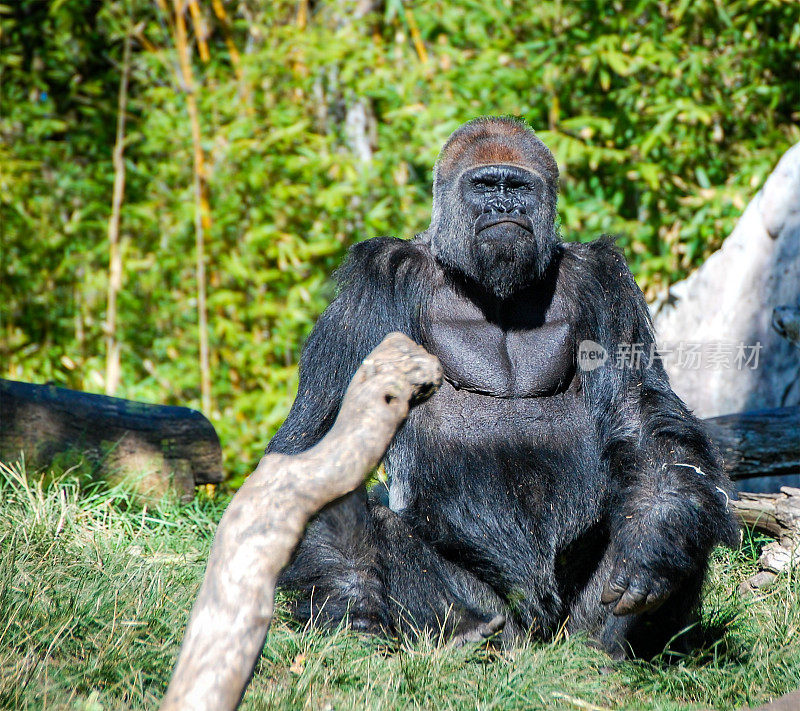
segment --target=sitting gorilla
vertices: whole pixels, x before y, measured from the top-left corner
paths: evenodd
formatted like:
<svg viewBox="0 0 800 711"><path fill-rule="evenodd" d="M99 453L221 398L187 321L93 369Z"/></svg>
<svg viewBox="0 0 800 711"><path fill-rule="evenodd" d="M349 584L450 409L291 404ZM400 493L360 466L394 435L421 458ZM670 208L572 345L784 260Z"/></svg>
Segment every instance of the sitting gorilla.
<svg viewBox="0 0 800 711"><path fill-rule="evenodd" d="M647 306L623 258L607 239L587 244L561 242L555 227L558 171L553 155L526 125L507 118L481 118L463 125L448 139L435 168L433 210L430 228L410 241L380 237L355 245L338 276L341 291L314 327L301 357L299 393L287 419L266 451L293 454L313 446L331 427L347 385L362 359L391 331L402 331L441 359L445 380L439 392L413 408L384 457L390 480L388 508L360 489L328 506L310 525L280 583L294 593L293 613L300 619L333 626L346 619L355 629L392 634L429 632L467 642L495 634L506 644L528 634L547 639L566 621L567 631L585 631L613 656L656 653L696 615L710 550L719 542L736 543L738 528L727 504L731 488L704 428L672 391L656 351ZM582 369L578 361L584 341L606 358ZM615 356L631 347L638 357L620 363Z"/></svg>

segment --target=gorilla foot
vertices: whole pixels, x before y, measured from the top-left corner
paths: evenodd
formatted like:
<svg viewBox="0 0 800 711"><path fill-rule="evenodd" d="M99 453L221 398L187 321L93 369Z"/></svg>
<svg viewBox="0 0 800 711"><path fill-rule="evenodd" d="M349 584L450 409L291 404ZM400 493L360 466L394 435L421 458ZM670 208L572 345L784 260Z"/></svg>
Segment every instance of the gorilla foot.
<svg viewBox="0 0 800 711"><path fill-rule="evenodd" d="M506 617L501 614L497 614L490 620L462 630L453 636L449 643L452 646L457 648L472 643L479 643L491 638L500 633L506 625Z"/></svg>

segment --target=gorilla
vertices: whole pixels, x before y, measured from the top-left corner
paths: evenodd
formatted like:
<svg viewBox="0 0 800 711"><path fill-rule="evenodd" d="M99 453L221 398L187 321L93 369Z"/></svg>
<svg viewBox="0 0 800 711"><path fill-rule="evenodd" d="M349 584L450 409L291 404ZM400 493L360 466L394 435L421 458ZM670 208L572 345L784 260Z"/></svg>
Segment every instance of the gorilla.
<svg viewBox="0 0 800 711"><path fill-rule="evenodd" d="M523 123L509 118L480 118L463 125L447 141L435 165L431 227L411 240L376 238L354 245L338 274L339 293L313 328L301 355L299 392L286 421L268 445L267 452L298 453L314 445L331 427L348 383L363 358L391 331L403 332L440 358L445 378L439 391L412 409L383 459L389 478L388 502L362 488L332 503L312 521L281 580L295 618L327 627L345 622L357 630L388 635L433 634L459 642L493 637L508 645L529 635L545 640L560 630L581 631L613 657L656 654L698 615L701 587L713 546L738 542L738 527L727 503L732 487L704 427L672 391L657 352L647 306L621 254L607 238L589 243L563 243L556 227L558 166L544 143Z"/></svg>

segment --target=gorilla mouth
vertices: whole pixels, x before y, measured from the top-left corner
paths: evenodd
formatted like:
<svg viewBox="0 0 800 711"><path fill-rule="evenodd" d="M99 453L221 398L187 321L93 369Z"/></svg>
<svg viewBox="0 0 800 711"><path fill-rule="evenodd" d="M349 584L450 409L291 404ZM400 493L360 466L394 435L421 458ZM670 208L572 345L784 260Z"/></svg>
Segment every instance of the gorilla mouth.
<svg viewBox="0 0 800 711"><path fill-rule="evenodd" d="M529 232L533 233L533 228L531 220L525 215L519 215L503 213L484 213L477 218L475 225L475 230L476 234L497 225L507 223L513 224Z"/></svg>

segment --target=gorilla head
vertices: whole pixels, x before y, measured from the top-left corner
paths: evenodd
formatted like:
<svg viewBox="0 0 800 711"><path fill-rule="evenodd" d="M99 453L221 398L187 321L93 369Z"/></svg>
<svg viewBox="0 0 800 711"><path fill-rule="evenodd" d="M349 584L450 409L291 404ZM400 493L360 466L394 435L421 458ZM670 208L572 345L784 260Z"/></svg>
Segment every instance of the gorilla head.
<svg viewBox="0 0 800 711"><path fill-rule="evenodd" d="M555 227L558 171L554 158L542 141L524 123L508 118L480 118L467 123L451 135L441 152L434 171L433 206L431 226L428 234L435 257L446 268L467 277L503 300L542 276L551 260L558 238Z"/></svg>

